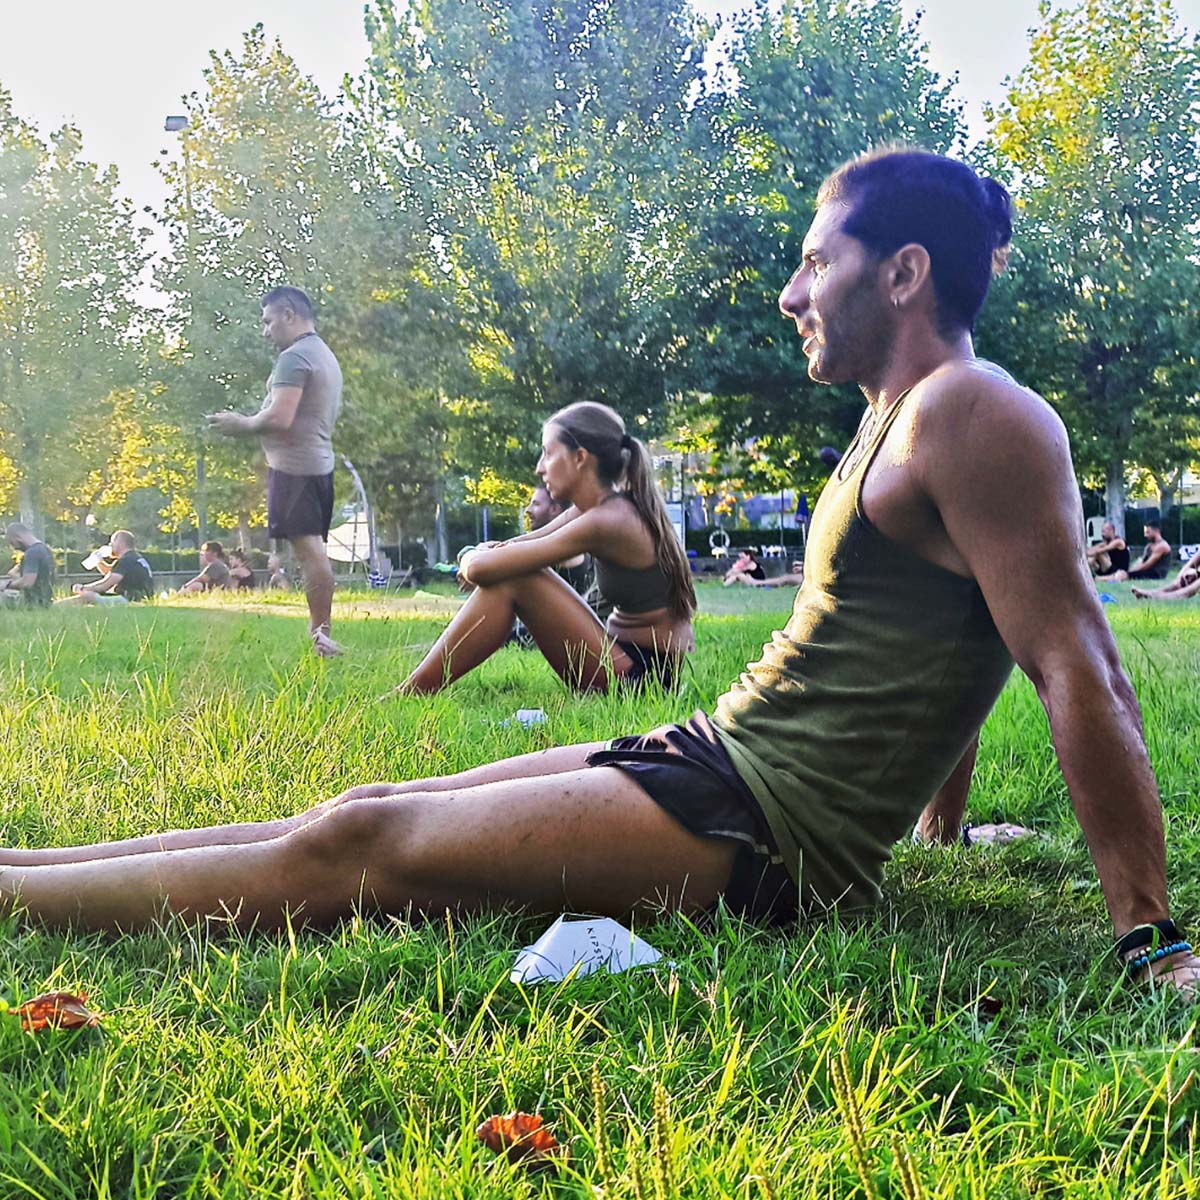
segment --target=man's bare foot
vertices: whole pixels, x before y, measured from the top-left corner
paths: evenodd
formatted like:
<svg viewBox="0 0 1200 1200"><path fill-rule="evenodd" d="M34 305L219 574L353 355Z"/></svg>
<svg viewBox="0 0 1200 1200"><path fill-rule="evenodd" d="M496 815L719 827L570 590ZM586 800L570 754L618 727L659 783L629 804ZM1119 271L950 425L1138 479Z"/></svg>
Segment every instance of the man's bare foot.
<svg viewBox="0 0 1200 1200"><path fill-rule="evenodd" d="M1186 999L1195 1000L1200 997L1200 959L1190 952L1181 952L1152 965L1148 970L1144 970L1136 976L1137 982L1154 987L1167 987L1175 989Z"/></svg>
<svg viewBox="0 0 1200 1200"><path fill-rule="evenodd" d="M963 826L962 839L966 846L986 845L1002 845L1025 838L1034 836L1033 830L1011 823L995 823Z"/></svg>
<svg viewBox="0 0 1200 1200"><path fill-rule="evenodd" d="M1143 589L1134 586L1131 590L1131 594L1138 599L1146 599L1149 597L1149 593Z"/></svg>
<svg viewBox="0 0 1200 1200"><path fill-rule="evenodd" d="M343 655L344 651L329 635L325 629L317 629L310 634L316 655L322 658L331 658Z"/></svg>

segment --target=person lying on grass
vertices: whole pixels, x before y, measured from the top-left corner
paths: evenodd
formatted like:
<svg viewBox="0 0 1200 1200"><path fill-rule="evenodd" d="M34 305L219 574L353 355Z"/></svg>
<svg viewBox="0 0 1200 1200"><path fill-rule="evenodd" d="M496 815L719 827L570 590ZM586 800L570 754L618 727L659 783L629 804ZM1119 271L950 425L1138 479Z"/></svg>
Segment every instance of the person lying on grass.
<svg viewBox="0 0 1200 1200"><path fill-rule="evenodd" d="M1132 593L1137 599L1160 601L1174 601L1190 599L1200 592L1200 551L1190 557L1176 578L1160 589L1148 590L1135 587L1131 588Z"/></svg>
<svg viewBox="0 0 1200 1200"><path fill-rule="evenodd" d="M1008 193L961 162L917 151L888 151L850 162L824 182L799 267L781 294L780 307L795 323L813 381L858 384L868 401L858 433L825 488L812 518L804 580L788 624L718 702L714 714L605 744L562 746L438 779L365 785L289 820L186 831L69 850L11 850L1 854L0 895L43 923L132 930L170 912L231 917L239 926L278 927L288 919L326 926L352 912L508 908L586 911L621 917L650 905L702 911L717 903L764 923L877 900L890 848L910 827L928 842L957 843L980 730L1016 660L1037 688L1128 971L1192 992L1200 980L1200 962L1169 921L1162 816L1137 704L1085 564L1080 500L1063 423L1041 398L973 355L971 331L988 289L993 256L1012 235ZM547 431L547 476L553 491L586 476L591 453ZM575 496L594 512L609 466Z"/></svg>
<svg viewBox="0 0 1200 1200"><path fill-rule="evenodd" d="M460 562L460 579L474 590L421 663L395 691L405 694L437 692L485 661L506 643L517 617L564 683L580 691L606 691L611 683L636 684L652 678L669 688L681 660L694 647L691 619L697 605L690 569L656 484L649 452L640 440L627 434L619 414L601 403L578 402L554 414L545 424L537 474L565 511L543 527L502 543L489 543L469 551ZM583 555L592 556L598 589L613 608L606 627L554 567Z"/></svg>

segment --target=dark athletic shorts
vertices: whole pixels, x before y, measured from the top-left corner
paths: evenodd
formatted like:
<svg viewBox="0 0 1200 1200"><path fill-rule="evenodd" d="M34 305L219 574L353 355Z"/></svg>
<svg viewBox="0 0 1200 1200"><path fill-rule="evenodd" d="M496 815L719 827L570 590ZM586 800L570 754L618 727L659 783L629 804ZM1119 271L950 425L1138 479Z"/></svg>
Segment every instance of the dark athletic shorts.
<svg viewBox="0 0 1200 1200"><path fill-rule="evenodd" d="M783 864L777 845L756 801L736 771L706 715L697 711L684 725L665 725L645 735L617 738L587 757L588 766L613 766L624 772L692 834L735 841L739 847L723 899L732 912L770 925L794 921L798 908L798 889Z"/></svg>
<svg viewBox="0 0 1200 1200"><path fill-rule="evenodd" d="M303 476L290 474L269 468L267 486L268 536L274 539L289 539L301 536L317 536L327 539L332 517L333 501L333 472L323 475Z"/></svg>
<svg viewBox="0 0 1200 1200"><path fill-rule="evenodd" d="M673 686L678 656L663 652L656 648L652 649L641 646L632 642L618 639L615 644L627 654L632 661L632 669L619 678L622 684L628 686L639 686L651 680L657 680L664 690L670 690Z"/></svg>

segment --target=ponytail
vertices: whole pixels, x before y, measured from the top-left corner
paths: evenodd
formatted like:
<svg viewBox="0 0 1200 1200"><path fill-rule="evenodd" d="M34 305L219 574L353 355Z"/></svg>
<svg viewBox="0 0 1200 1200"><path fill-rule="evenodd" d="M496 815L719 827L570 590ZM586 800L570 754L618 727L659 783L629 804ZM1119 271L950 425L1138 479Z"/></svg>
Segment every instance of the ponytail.
<svg viewBox="0 0 1200 1200"><path fill-rule="evenodd" d="M677 618L690 618L697 609L697 599L690 567L680 544L654 476L652 459L645 444L636 438L625 435L626 446L620 452L624 460L623 489L649 528L655 543L657 562L667 579L670 607Z"/></svg>
<svg viewBox="0 0 1200 1200"><path fill-rule="evenodd" d="M652 459L644 443L626 432L621 417L610 407L594 402L585 401L573 404L552 415L547 422L565 433L576 445L589 451L595 458L600 479L606 484L616 484L634 505L650 532L655 546L657 564L668 581L669 606L677 619L690 619L698 606L689 563L672 525L654 476Z"/></svg>

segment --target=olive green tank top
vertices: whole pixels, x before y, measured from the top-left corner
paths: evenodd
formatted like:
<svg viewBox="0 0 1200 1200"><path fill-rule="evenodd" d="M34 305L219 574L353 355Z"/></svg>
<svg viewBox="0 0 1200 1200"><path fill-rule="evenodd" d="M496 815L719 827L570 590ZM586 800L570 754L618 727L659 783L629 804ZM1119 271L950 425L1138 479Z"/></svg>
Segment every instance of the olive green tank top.
<svg viewBox="0 0 1200 1200"><path fill-rule="evenodd" d="M862 481L908 394L897 398L873 431L867 418L812 513L804 577L790 620L719 702L712 723L739 773L760 804L806 907L868 905L879 900L882 874L894 843L910 829L921 811L954 770L999 695L1013 665L976 583L919 558L878 531L865 516L861 501Z"/></svg>

